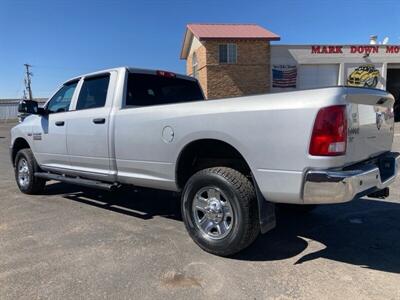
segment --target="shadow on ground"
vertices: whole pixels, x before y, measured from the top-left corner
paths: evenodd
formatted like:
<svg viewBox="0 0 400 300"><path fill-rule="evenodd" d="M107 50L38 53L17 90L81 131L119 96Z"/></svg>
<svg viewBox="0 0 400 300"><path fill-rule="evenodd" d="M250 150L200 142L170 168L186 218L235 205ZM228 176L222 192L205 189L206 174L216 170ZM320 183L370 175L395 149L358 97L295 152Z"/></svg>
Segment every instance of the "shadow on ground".
<svg viewBox="0 0 400 300"><path fill-rule="evenodd" d="M320 258L324 258L356 265L367 268L389 272L400 273L400 203L395 203L369 199L370 200L357 200L346 204L321 206L312 212L304 215L292 212L277 210L277 228L265 235L261 235L252 246L230 259L253 261L272 261L290 258L301 254L307 247L310 240L320 243L322 250L304 255L297 260L296 264L301 264ZM146 189L126 189L113 193L104 192L81 188L60 183L49 184L45 194L64 194L65 198L112 211L144 219L150 219L154 216L160 216L177 220L181 220L180 201L178 197L169 192Z"/></svg>
<svg viewBox="0 0 400 300"><path fill-rule="evenodd" d="M138 189L126 187L114 192L109 192L91 189L70 185L63 183L55 183L46 185L45 195L63 195L64 198L116 212L143 219L150 219L154 216L160 216L181 221L180 204L180 199L175 193L158 190L146 189L142 188Z"/></svg>

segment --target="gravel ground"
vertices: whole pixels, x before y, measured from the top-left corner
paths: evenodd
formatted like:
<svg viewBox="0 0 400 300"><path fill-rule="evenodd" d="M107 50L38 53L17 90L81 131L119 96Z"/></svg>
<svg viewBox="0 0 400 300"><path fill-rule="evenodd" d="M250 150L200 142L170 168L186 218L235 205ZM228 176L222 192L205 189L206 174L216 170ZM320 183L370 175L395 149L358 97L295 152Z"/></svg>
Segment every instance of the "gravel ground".
<svg viewBox="0 0 400 300"><path fill-rule="evenodd" d="M278 212L278 227L268 234L261 237L248 249L233 258L222 258L205 253L193 243L186 233L179 211L179 200L169 193L150 190L132 190L114 194L109 194L58 183L49 184L45 194L38 196L28 196L19 192L15 183L8 153L10 124L0 124L0 299L34 299L41 298L64 299L88 298L143 299L271 299L400 299L400 186L398 181L392 185L391 195L387 200L363 199L344 204L321 206L308 215L303 216L284 212ZM396 130L394 149L400 152L400 126Z"/></svg>

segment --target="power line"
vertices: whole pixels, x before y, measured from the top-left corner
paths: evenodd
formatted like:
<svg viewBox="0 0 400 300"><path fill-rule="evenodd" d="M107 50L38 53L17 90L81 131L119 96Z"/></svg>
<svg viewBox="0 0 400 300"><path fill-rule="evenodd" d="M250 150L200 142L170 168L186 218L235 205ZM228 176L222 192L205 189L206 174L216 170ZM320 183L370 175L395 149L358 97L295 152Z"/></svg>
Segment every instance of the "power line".
<svg viewBox="0 0 400 300"><path fill-rule="evenodd" d="M32 66L28 64L24 64L24 65L26 69L25 81L25 85L24 96L23 96L25 99L27 95L29 100L33 100L32 94L31 83L31 76L33 76L33 73L29 71Z"/></svg>

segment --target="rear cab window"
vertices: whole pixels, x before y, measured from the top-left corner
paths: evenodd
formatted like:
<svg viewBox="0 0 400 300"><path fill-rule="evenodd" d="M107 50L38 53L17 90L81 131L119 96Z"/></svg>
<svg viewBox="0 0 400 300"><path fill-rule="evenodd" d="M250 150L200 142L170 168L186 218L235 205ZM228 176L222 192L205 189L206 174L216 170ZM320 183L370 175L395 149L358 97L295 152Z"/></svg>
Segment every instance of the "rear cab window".
<svg viewBox="0 0 400 300"><path fill-rule="evenodd" d="M198 83L196 80L186 79L177 77L172 73L167 73L168 76L156 74L133 73L129 73L128 77L126 99L126 107L147 106L180 103L195 101L204 100L204 96Z"/></svg>

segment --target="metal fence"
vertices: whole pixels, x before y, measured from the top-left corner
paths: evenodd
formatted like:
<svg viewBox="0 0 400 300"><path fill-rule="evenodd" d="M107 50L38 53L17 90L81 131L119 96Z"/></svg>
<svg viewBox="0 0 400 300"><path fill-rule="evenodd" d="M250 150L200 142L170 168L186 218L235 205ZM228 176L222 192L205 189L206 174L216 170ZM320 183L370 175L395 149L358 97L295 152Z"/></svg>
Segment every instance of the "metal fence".
<svg viewBox="0 0 400 300"><path fill-rule="evenodd" d="M13 99L1 100L0 98L0 121L2 121L6 122L10 120L16 120L18 117L18 105L20 101L19 99ZM35 100L39 102L39 104L43 104L46 100L47 99L37 99Z"/></svg>
<svg viewBox="0 0 400 300"><path fill-rule="evenodd" d="M4 104L2 100L0 103L0 120L2 121L6 121L10 120L17 119L18 115L18 102L14 103L6 101Z"/></svg>

